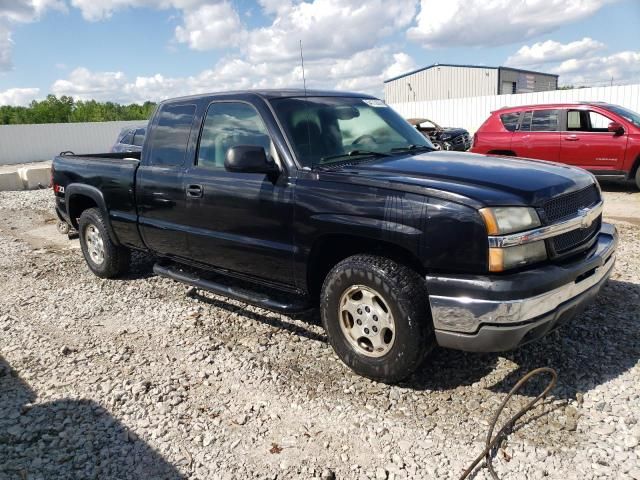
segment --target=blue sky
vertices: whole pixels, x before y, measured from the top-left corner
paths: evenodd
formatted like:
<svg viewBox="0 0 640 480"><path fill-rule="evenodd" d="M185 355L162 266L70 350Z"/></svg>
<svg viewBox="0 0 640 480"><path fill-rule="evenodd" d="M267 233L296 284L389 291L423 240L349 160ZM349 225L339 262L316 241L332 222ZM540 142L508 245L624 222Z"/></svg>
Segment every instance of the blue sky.
<svg viewBox="0 0 640 480"><path fill-rule="evenodd" d="M49 93L123 102L153 100L184 94L238 88L301 86L297 41L303 40L308 83L314 87L357 90L382 94L382 79L435 62L498 65L508 64L519 67L559 73L561 84L598 85L613 83L640 83L640 0L404 0L384 1L326 0L300 1L278 0L0 0L0 104L26 104Z"/></svg>

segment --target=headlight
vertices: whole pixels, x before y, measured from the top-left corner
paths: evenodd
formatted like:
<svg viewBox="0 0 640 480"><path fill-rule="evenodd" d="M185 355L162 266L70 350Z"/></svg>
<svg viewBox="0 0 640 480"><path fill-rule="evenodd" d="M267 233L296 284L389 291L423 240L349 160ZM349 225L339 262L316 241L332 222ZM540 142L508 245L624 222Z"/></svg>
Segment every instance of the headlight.
<svg viewBox="0 0 640 480"><path fill-rule="evenodd" d="M526 207L495 207L493 208L484 208L479 211L483 218L489 235L503 235L535 228L542 225L535 209Z"/></svg>
<svg viewBox="0 0 640 480"><path fill-rule="evenodd" d="M480 213L483 217L489 236L502 235L529 230L540 226L541 222L535 209L526 207L496 207L480 209ZM528 265L548 259L544 240L516 246L489 248L489 271L494 272L499 272Z"/></svg>
<svg viewBox="0 0 640 480"><path fill-rule="evenodd" d="M547 259L546 245L544 241L539 241L521 245L504 248L489 248L489 270L492 272L501 272L509 269L521 267Z"/></svg>

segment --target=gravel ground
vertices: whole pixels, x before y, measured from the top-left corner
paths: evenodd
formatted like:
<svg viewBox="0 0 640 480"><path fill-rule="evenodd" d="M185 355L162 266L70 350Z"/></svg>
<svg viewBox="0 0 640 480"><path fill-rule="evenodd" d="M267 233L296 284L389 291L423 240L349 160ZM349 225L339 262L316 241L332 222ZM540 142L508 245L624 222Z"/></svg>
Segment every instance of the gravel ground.
<svg viewBox="0 0 640 480"><path fill-rule="evenodd" d="M621 236L619 259L611 280L594 304L574 322L541 341L504 355L468 354L438 348L421 371L401 386L380 385L352 374L334 355L314 314L293 319L212 295L188 296L186 286L152 275L150 259L137 255L132 273L122 280L102 280L89 273L75 242L55 234L51 191L0 193L0 479L98 478L103 479L197 478L202 479L292 478L387 479L457 478L482 448L488 422L499 403L520 376L534 367L551 366L559 372L559 383L551 399L526 416L495 457L494 466L503 479L542 478L584 479L601 478L640 478L640 277L639 224L616 220ZM605 194L619 204L640 202L640 195L623 190ZM538 383L513 399L513 412L541 388ZM474 478L490 478L484 468Z"/></svg>

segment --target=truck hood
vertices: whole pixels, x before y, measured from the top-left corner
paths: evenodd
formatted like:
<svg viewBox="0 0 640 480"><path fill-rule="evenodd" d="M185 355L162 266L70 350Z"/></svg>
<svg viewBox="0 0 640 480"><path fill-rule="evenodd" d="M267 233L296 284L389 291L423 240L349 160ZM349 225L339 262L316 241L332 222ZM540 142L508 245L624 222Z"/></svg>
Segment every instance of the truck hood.
<svg viewBox="0 0 640 480"><path fill-rule="evenodd" d="M462 197L461 202L466 198L485 206L514 205L539 206L551 198L584 188L596 182L591 174L581 169L551 162L510 157L492 156L458 152L446 152L438 151L415 155L399 156L377 159L338 168L336 173L348 174L349 181L360 183L373 183L400 190L415 191L421 187L440 191Z"/></svg>

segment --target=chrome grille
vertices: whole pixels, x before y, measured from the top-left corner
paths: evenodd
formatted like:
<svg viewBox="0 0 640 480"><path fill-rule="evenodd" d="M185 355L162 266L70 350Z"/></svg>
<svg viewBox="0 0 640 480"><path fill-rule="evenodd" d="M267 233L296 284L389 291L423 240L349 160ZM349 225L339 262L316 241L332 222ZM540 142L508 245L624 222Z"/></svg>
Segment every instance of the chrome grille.
<svg viewBox="0 0 640 480"><path fill-rule="evenodd" d="M576 229L561 235L556 236L551 239L555 253L558 255L565 253L581 245L586 243L596 235L601 228L602 216L599 216L590 226L584 229Z"/></svg>
<svg viewBox="0 0 640 480"><path fill-rule="evenodd" d="M600 196L595 184L581 190L557 197L547 202L542 206L543 220L548 224L556 222L556 221L569 216L575 216L581 208L586 208L591 207L599 202Z"/></svg>

